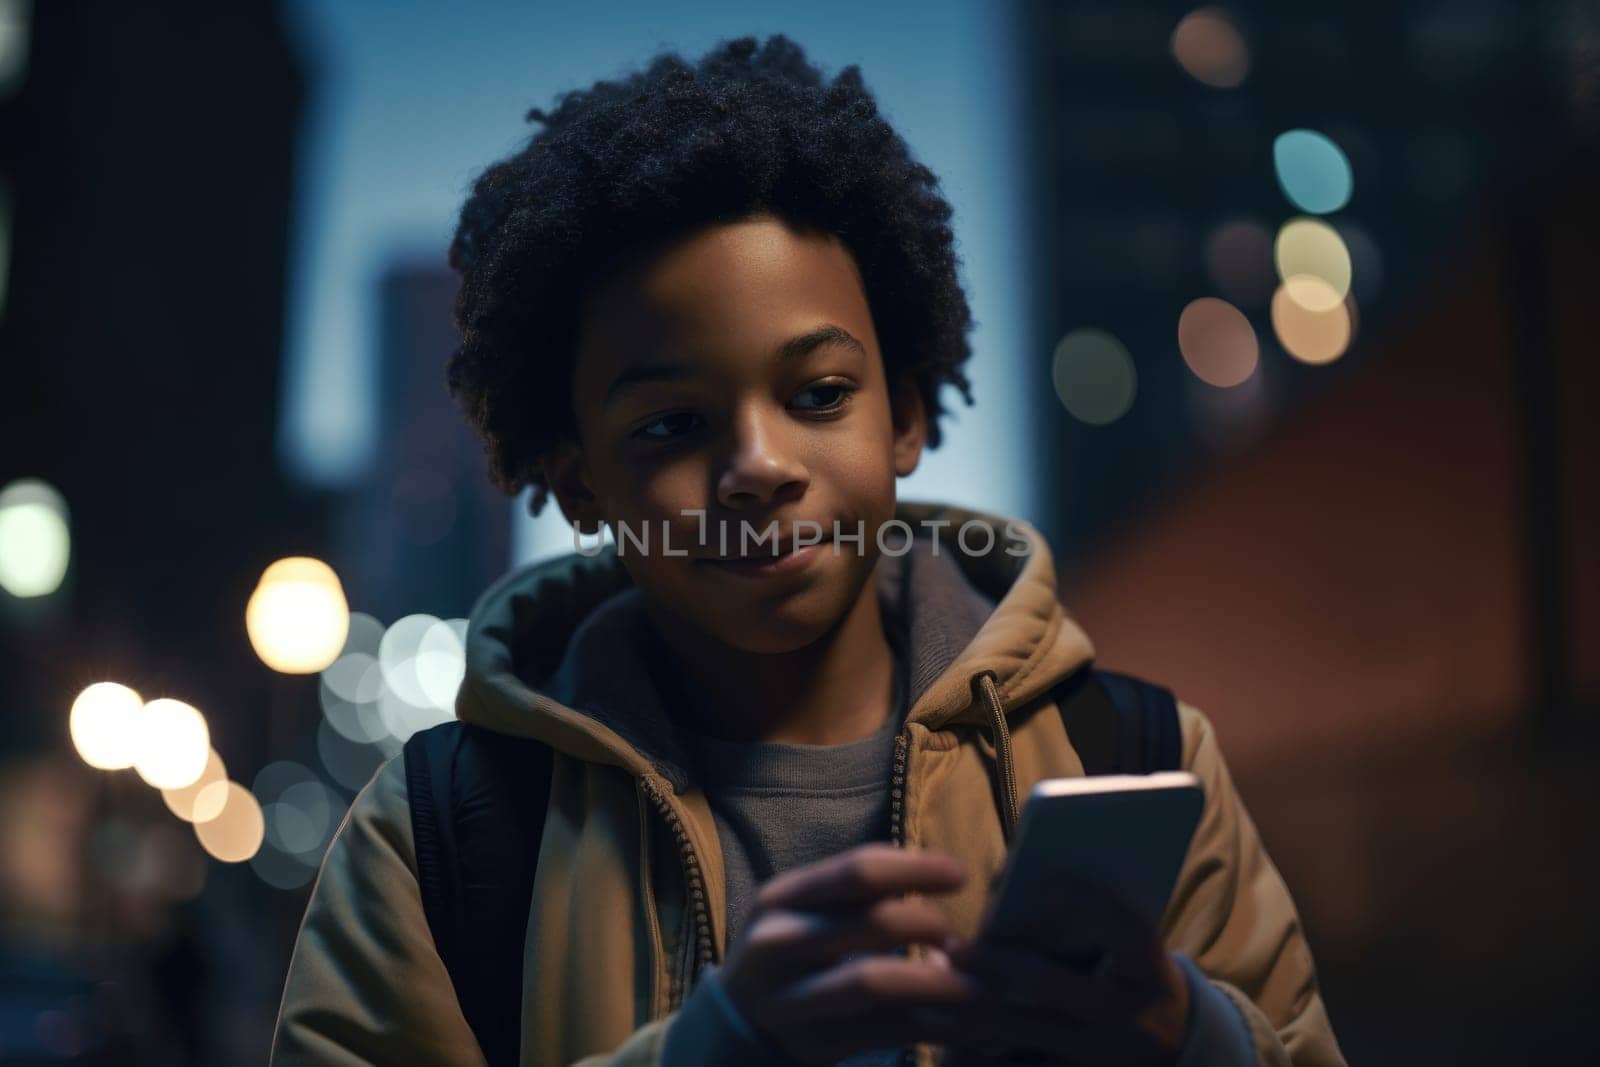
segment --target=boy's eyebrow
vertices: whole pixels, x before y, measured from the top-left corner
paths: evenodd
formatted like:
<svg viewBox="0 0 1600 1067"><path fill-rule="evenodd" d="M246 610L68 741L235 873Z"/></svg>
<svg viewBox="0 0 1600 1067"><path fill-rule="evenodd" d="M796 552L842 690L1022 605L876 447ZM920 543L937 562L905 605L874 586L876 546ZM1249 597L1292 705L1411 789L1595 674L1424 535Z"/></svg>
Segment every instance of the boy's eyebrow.
<svg viewBox="0 0 1600 1067"><path fill-rule="evenodd" d="M788 339L775 348L771 356L777 362L787 362L804 357L821 346L833 344L849 347L865 357L867 351L861 341L848 331L834 324L825 324ZM644 364L626 368L609 385L602 401L602 408L608 406L630 390L648 382L678 380L691 377L693 372L682 363Z"/></svg>

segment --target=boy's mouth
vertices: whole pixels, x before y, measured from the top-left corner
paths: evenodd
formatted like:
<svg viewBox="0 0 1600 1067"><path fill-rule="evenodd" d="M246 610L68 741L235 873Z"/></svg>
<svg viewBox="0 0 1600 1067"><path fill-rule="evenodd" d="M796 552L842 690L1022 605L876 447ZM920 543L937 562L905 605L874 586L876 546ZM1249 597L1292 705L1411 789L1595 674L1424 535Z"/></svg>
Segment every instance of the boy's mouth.
<svg viewBox="0 0 1600 1067"><path fill-rule="evenodd" d="M820 541L795 548L793 539L778 543L776 549L756 550L741 556L733 554L722 557L707 557L699 561L743 577L764 577L793 573L803 569L819 556L831 544L831 538L825 537Z"/></svg>
<svg viewBox="0 0 1600 1067"><path fill-rule="evenodd" d="M795 551L795 539L791 538L786 541L780 541L771 546L758 547L745 554L730 553L729 555L704 557L708 562L732 562L778 559ZM800 547L809 548L830 543L831 537L824 536L819 542L809 543Z"/></svg>

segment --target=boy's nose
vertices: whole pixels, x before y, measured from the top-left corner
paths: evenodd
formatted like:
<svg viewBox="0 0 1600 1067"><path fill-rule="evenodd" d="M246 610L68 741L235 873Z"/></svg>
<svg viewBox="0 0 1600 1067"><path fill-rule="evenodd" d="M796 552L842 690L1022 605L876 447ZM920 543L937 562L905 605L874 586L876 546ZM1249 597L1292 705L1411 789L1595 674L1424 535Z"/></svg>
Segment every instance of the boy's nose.
<svg viewBox="0 0 1600 1067"><path fill-rule="evenodd" d="M731 435L730 448L718 477L717 497L723 506L733 508L776 503L802 494L809 480L808 472L792 451L783 431L758 414L749 414L739 420Z"/></svg>

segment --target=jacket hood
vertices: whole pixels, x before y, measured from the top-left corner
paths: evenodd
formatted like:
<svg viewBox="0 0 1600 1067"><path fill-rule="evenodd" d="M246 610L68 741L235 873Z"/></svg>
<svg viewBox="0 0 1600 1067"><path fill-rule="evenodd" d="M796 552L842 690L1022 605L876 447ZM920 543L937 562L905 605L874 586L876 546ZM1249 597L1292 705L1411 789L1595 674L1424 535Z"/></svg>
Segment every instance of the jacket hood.
<svg viewBox="0 0 1600 1067"><path fill-rule="evenodd" d="M466 639L466 674L457 699L458 718L499 732L537 739L571 756L640 773L656 771L681 794L692 784L689 750L667 713L648 664L650 644L642 596L610 544L592 557L576 552L513 570L482 594L470 615ZM910 686L908 720L932 730L959 723L985 724L997 709L979 706L978 677L992 674L991 706L998 695L1000 715L1027 704L1094 658L1089 639L1060 603L1053 559L1043 536L1029 523L997 514L935 503L900 501L894 513L914 534L906 551L880 554L874 575L885 618L908 650ZM996 536L982 554L958 549L956 531L971 520L989 524Z"/></svg>

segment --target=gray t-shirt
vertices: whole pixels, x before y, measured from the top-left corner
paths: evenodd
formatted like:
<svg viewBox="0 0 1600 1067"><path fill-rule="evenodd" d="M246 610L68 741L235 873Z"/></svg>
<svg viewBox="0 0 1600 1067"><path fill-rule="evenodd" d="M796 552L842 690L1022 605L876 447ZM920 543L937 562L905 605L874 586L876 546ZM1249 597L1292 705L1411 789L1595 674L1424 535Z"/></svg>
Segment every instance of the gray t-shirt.
<svg viewBox="0 0 1600 1067"><path fill-rule="evenodd" d="M727 890L727 944L732 946L742 929L756 888L777 873L820 860L869 841L890 839L890 786L895 741L909 708L909 674L903 650L891 633L891 646L894 651L894 692L890 715L874 735L841 745L823 746L783 743L735 742L691 733L699 779L712 809L723 851ZM855 1067L898 1062L895 1049L849 1057L840 1063Z"/></svg>

